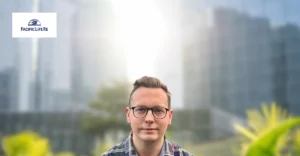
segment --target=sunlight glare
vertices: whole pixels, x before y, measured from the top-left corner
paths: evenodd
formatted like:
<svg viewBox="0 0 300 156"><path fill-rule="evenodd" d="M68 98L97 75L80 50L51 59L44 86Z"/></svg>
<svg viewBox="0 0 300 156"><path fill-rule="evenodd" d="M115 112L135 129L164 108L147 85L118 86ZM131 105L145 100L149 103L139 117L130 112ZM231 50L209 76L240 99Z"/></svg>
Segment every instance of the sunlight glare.
<svg viewBox="0 0 300 156"><path fill-rule="evenodd" d="M164 18L160 9L156 6L155 1L150 1L130 0L126 1L120 0L112 0L113 6L114 11L116 15L115 36L115 40L117 43L125 53L127 58L128 77L130 81L134 80L144 75L154 76L154 66L157 54L162 51L162 47L166 39L167 33L167 27L166 22Z"/></svg>

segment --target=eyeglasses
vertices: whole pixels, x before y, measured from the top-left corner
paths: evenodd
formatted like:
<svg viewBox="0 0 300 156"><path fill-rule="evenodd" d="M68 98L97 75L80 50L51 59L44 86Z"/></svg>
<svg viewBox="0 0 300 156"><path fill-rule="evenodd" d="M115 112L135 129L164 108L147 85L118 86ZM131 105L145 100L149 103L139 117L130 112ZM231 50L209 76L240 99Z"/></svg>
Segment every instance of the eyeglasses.
<svg viewBox="0 0 300 156"><path fill-rule="evenodd" d="M166 115L169 110L168 108L160 107L149 108L141 106L137 106L139 107L131 107L130 109L134 110L133 111L134 116L137 118L144 118L147 114L149 110L151 110L154 117L158 119L162 119L166 117Z"/></svg>

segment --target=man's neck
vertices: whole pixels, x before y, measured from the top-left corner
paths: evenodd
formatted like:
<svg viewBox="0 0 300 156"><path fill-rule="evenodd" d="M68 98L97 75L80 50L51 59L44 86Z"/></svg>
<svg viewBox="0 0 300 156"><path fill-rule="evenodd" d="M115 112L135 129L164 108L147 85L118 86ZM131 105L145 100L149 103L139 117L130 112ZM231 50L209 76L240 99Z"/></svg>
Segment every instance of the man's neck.
<svg viewBox="0 0 300 156"><path fill-rule="evenodd" d="M164 138L161 138L161 139L154 142L145 142L137 138L135 137L137 136L133 136L133 139L132 139L134 147L135 147L136 151L137 152L139 156L159 156L160 152L162 149L164 141Z"/></svg>

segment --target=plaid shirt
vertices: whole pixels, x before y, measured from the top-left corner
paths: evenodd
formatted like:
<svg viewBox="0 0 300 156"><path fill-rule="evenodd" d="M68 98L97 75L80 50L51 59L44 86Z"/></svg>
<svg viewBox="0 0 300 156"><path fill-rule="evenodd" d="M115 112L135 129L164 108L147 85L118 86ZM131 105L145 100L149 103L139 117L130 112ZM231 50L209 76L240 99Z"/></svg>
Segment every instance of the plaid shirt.
<svg viewBox="0 0 300 156"><path fill-rule="evenodd" d="M131 132L127 139L123 142L118 144L106 152L101 155L102 156L138 156L138 155L132 143L132 132ZM159 156L195 156L182 148L167 140L165 136L164 137L164 144L160 153Z"/></svg>

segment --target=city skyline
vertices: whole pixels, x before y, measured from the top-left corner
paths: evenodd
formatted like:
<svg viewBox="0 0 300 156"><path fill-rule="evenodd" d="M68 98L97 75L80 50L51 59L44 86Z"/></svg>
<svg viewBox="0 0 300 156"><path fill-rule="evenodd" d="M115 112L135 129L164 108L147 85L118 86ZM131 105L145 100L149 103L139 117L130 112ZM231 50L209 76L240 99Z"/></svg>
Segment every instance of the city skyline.
<svg viewBox="0 0 300 156"><path fill-rule="evenodd" d="M39 58L36 82L33 82L35 78L33 74L34 69L33 58L32 47L26 45L31 42L30 39L18 40L7 39L10 44L4 44L5 53L1 53L4 59L1 66L2 70L16 66L19 84L17 89L19 93L19 102L16 106L23 110L27 110L35 107L31 101L34 99L32 90L37 89L39 95L37 100L46 99L43 105L49 105L49 100L57 95L58 97L65 96L74 96L72 92L73 84L78 84L79 88L84 90L92 97L88 90L95 93L102 84L109 83L111 79L116 79L122 75L126 75L128 81L131 82L141 76L146 75L154 76L159 75L168 83L184 85L180 74L182 70L178 62L185 56L177 53L184 53L186 47L182 46L182 42L192 42L197 41L193 44L200 44L197 40L197 33L204 33L204 36L212 34L211 28L218 24L219 34L228 30L224 35L231 34L235 35L234 29L224 28L223 23L217 23L223 19L216 20L215 14L215 10L224 10L231 14L238 14L241 18L241 24L243 24L243 19L254 19L249 24L257 22L261 22L261 24L256 26L265 29L261 32L272 34L268 29L273 29L282 28L281 24L276 26L272 25L272 20L262 16L255 16L247 13L250 9L243 11L234 8L218 7L223 5L216 5L214 9L207 7L208 11L202 10L186 12L182 2L180 1L167 11L165 4L161 3L159 8L165 10L163 13L165 19L170 19L165 23L169 23L169 35L167 40L173 43L166 43L161 47L156 49L157 54L151 54L151 52L146 52L137 56L141 58L147 55L153 55L151 62L139 61L135 58L134 54L129 55L121 46L116 48L113 41L116 36L112 37L116 28L111 26L121 23L116 22L116 13L112 11L114 7L109 2L104 1L98 4L98 8L88 3L85 4L85 16L91 13L100 14L98 18L104 20L98 26L104 30L97 32L98 34L103 33L99 37L99 41L103 44L93 43L93 38L96 36L90 38L90 46L86 47L73 47L74 41L69 39L74 36L68 35L68 27L74 24L63 20L60 23L66 22L64 30L60 30L60 37L67 37L62 40L39 40ZM63 1L57 5L56 9L70 7L70 13L60 17L59 20L64 18L74 21L76 13L78 13L78 9L83 9L77 6L85 3L71 3ZM198 57L202 59L194 70L206 70L208 62L203 56L208 54L203 53L201 57L195 55L194 59ZM170 67L161 68L165 58L172 53L173 50L176 50L174 58L170 57ZM51 11L51 7L56 8L49 3L44 2L40 4L40 11ZM205 45L199 45L195 51L210 51L210 49L205 49L209 43ZM173 64L176 64L177 74L173 73L168 76L168 72L163 72L172 69ZM73 52L79 49L83 50L86 48L91 48L85 53L76 52L76 57L72 58ZM206 90L210 90L207 85L207 81L197 83L197 87L206 85ZM176 96L183 97L183 93L178 91L182 87L178 87L179 89L175 89ZM33 9L31 5L24 5L20 10ZM176 21L173 16L172 9L178 12ZM175 74L179 79L171 83L171 78ZM28 53L24 52L20 53L18 49L22 49L27 48ZM120 67L109 60L115 60L120 63ZM136 70L131 67L140 65L141 70ZM200 99L205 103L209 104L210 99ZM222 40L218 46L228 46ZM93 51L103 51L103 54L93 54ZM272 47L265 46L265 51L271 51ZM79 32L77 36L85 32L78 27ZM149 68L142 69L143 64L148 64ZM278 99L269 93L270 95L268 99ZM266 38L259 38L263 42L271 37ZM189 24L187 30L183 30L186 24ZM198 22L197 18L205 20L203 22ZM95 27L91 29L95 32L99 28ZM10 10L14 10L12 1ZM59 43L66 43L63 48ZM133 63L128 68L128 61ZM185 23L185 21L195 21L192 23ZM234 20L231 16L227 21ZM238 54L230 49L227 51ZM240 41L235 44L245 44ZM10 48L13 52L7 53ZM269 87L274 85L268 82ZM92 11L99 9L98 13ZM78 18L86 18L83 16L78 16ZM80 61L82 65L75 64ZM76 41L80 46L81 41ZM107 64L101 67L101 63ZM102 75L104 73L110 73L110 76L106 74ZM236 29L243 34L242 30ZM173 33L179 30L176 35ZM92 69L97 66L97 70ZM273 75L268 75L269 79ZM89 19L92 23L93 18ZM144 45L151 46L151 44L146 44ZM73 78L77 76L82 78ZM77 95L83 94L78 92ZM186 39L178 39L182 37ZM74 79L77 83L73 83ZM104 9L104 6L109 6ZM131 58L129 61L127 57ZM184 104L177 104L183 106ZM253 84L257 83L253 81ZM136 72L136 74L131 73Z"/></svg>

